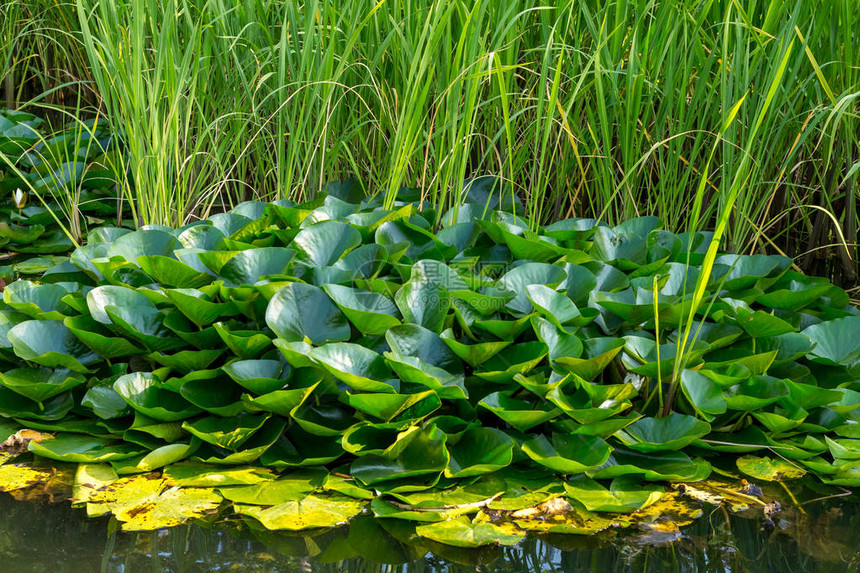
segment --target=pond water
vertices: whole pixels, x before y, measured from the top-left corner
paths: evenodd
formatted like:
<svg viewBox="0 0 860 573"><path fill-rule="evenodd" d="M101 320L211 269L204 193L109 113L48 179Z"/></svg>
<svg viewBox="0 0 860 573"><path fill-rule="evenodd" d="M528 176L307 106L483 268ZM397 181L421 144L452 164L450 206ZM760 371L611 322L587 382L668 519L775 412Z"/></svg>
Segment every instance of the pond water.
<svg viewBox="0 0 860 573"><path fill-rule="evenodd" d="M860 571L860 506L855 499L836 499L804 505L805 515L793 509L779 513L773 528L762 527L761 515L730 515L717 508L675 534L632 532L609 532L596 536L551 536L527 539L516 547L489 547L467 550L411 539L404 523L361 518L345 527L310 536L251 530L241 523L212 526L202 523L143 533L123 533L108 519L87 519L83 510L71 509L66 501L49 505L18 501L4 493L0 497L0 571L7 573L49 572L54 573L100 572L105 573L226 571L235 573L292 571L313 572L492 572L617 571L742 572L765 571L794 572L839 572Z"/></svg>

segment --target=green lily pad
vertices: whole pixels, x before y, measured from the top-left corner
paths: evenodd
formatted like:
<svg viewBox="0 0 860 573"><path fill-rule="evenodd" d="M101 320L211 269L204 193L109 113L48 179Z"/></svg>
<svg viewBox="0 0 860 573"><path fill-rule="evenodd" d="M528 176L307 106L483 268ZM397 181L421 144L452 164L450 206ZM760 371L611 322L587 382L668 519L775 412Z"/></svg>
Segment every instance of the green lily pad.
<svg viewBox="0 0 860 573"><path fill-rule="evenodd" d="M312 350L311 354L312 358L333 376L356 390L367 392L396 393L399 389L399 381L391 376L391 372L382 356L369 349L354 343L331 343Z"/></svg>
<svg viewBox="0 0 860 573"><path fill-rule="evenodd" d="M293 240L292 246L298 250L299 255L310 262L313 266L322 267L331 265L352 249L360 245L362 241L361 234L353 227L343 222L328 220L303 228Z"/></svg>
<svg viewBox="0 0 860 573"><path fill-rule="evenodd" d="M510 345L512 341L498 341L480 342L476 344L466 344L459 341L455 338L452 329L448 329L441 333L440 337L457 356L470 365L474 367L479 366Z"/></svg>
<svg viewBox="0 0 860 573"><path fill-rule="evenodd" d="M465 430L454 445L449 443L450 462L445 470L445 477L452 478L461 478L490 473L512 464L514 442L511 437L498 429L478 427Z"/></svg>
<svg viewBox="0 0 860 573"><path fill-rule="evenodd" d="M640 484L628 477L621 477L613 479L608 489L589 477L582 475L568 479L564 484L567 495L583 504L588 511L598 511L627 513L639 510L654 504L664 496L664 490L659 486L647 484Z"/></svg>
<svg viewBox="0 0 860 573"><path fill-rule="evenodd" d="M97 463L127 459L142 453L142 448L131 444L116 444L114 439L101 438L80 434L58 433L54 439L42 442L30 441L28 447L29 451L39 456L63 462L80 463Z"/></svg>
<svg viewBox="0 0 860 573"><path fill-rule="evenodd" d="M346 318L321 288L301 283L292 283L281 288L270 301L266 313L266 324L281 338L290 342L308 341L317 345L329 342L342 342L350 339L350 328Z"/></svg>
<svg viewBox="0 0 860 573"><path fill-rule="evenodd" d="M97 361L99 357L75 337L72 333L62 322L54 320L28 320L14 326L7 332L7 336L12 345L13 350L19 358L50 368L65 368L76 372L85 373L89 372L87 366Z"/></svg>
<svg viewBox="0 0 860 573"><path fill-rule="evenodd" d="M471 548L489 545L515 545L524 539L525 532L510 524L497 525L490 522L475 523L466 516L461 516L454 519L423 525L416 527L416 534L436 542L454 546Z"/></svg>
<svg viewBox="0 0 860 573"><path fill-rule="evenodd" d="M162 384L159 379L150 373L135 373L121 376L113 385L114 390L135 410L156 420L167 422L183 420L202 411L188 402L178 394L162 388Z"/></svg>
<svg viewBox="0 0 860 573"><path fill-rule="evenodd" d="M5 372L0 372L0 383L7 388L36 402L42 402L87 382L84 376L66 369L34 368L16 368Z"/></svg>
<svg viewBox="0 0 860 573"><path fill-rule="evenodd" d="M537 463L562 474L574 474L581 473L593 467L599 466L607 461L612 449L604 440L595 436L553 434L550 442L542 433L522 443L522 451Z"/></svg>
<svg viewBox="0 0 860 573"><path fill-rule="evenodd" d="M390 328L400 325L399 312L394 303L386 297L380 294L333 284L322 285L325 291L354 326L364 335L383 335Z"/></svg>
<svg viewBox="0 0 860 573"><path fill-rule="evenodd" d="M190 421L183 422L182 428L203 441L234 452L239 450L242 445L258 430L262 427L270 416L250 415L240 415L228 418L211 416Z"/></svg>
<svg viewBox="0 0 860 573"><path fill-rule="evenodd" d="M644 417L616 433L616 437L629 448L643 452L651 452L671 450L678 450L711 432L711 427L708 423L689 416L673 412L667 416L660 418Z"/></svg>
<svg viewBox="0 0 860 573"><path fill-rule="evenodd" d="M238 360L225 365L221 368L233 381L255 394L264 394L281 389L286 385L292 373L292 367L278 360Z"/></svg>
<svg viewBox="0 0 860 573"><path fill-rule="evenodd" d="M561 410L546 404L536 404L513 398L502 392L496 392L484 397L479 404L518 430L524 432L561 414Z"/></svg>

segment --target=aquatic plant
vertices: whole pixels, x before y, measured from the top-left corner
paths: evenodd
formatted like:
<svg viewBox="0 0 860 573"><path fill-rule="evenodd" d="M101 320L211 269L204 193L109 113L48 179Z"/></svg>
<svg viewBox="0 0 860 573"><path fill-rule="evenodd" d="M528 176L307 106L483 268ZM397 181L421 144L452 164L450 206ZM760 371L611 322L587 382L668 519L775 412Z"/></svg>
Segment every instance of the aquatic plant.
<svg viewBox="0 0 860 573"><path fill-rule="evenodd" d="M718 253L700 297L693 293L711 234L677 235L652 216L632 219L614 227L588 219L567 219L542 228L501 206L518 204L490 177L472 183L466 203L457 211L437 213L404 188L392 208L353 202L357 191L347 183L329 186L329 194L307 204L250 202L185 227L95 228L82 246L36 281L20 280L5 287L0 315L0 413L7 436L22 427L53 434L52 439L29 442L29 451L39 457L103 468L116 481L164 468L164 482L183 486L246 484L245 488L218 490L240 512L271 528L337 524L369 504L375 515L431 522L423 533L441 538L468 530L469 543L520 535L514 526L459 518L487 509L517 511L559 498L595 522L585 532L612 525L589 512L637 510L669 495L659 484L703 481L715 470L781 481L811 473L827 484L857 486L858 482L860 315L841 288L794 270L788 257ZM218 484L213 476L233 474L264 478ZM220 496L185 501L218 506Z"/></svg>

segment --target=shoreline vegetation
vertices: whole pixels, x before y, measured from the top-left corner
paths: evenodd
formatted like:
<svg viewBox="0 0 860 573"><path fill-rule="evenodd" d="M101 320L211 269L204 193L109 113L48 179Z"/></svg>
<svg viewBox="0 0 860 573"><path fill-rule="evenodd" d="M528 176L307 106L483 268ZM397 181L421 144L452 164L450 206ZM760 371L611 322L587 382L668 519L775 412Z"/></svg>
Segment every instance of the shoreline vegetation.
<svg viewBox="0 0 860 573"><path fill-rule="evenodd" d="M151 529L225 511L261 528L298 530L340 524L361 513L408 522L411 534L459 546L516 543L528 532L589 533L677 514L676 530L696 503L755 508L769 521L779 507L755 483L801 484L839 496L860 484L860 314L851 298L857 291L857 180L860 175L860 21L851 2L739 5L735 2L569 2L550 7L531 1L286 2L279 0L77 0L65 3L32 0L0 6L0 69L7 106L0 113L0 288L0 422L6 490L43 481L46 459L75 484L72 498L92 515L111 513L129 529Z"/></svg>
<svg viewBox="0 0 860 573"><path fill-rule="evenodd" d="M110 171L127 212L122 223L179 226L250 199L308 201L328 181L355 178L390 204L400 187L421 188L422 197L443 212L461 203L461 181L486 174L503 179L523 201L528 219L539 225L570 217L598 218L613 226L639 215L658 216L672 232L715 227L726 214L725 248L734 252L783 254L794 259L799 269L854 289L857 275L857 180L860 175L858 15L851 0L814 7L807 2L740 5L734 2L563 2L551 7L532 1L340 2L285 2L281 0L124 0L120 2L31 0L4 4L0 60L7 105L51 119L53 128L39 133L46 139L67 125L85 134L102 127L117 136L117 151L89 169ZM85 202L74 191L81 181L72 177L62 198L37 188L45 200L59 202L68 231L78 241L88 226Z"/></svg>

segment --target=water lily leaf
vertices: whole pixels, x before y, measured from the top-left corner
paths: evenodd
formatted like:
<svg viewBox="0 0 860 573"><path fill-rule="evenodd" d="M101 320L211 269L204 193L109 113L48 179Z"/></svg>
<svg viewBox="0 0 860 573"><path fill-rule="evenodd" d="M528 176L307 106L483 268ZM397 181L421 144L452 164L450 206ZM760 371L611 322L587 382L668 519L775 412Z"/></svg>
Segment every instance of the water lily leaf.
<svg viewBox="0 0 860 573"><path fill-rule="evenodd" d="M789 396L789 389L785 382L770 376L754 376L724 390L726 404L730 409L748 411L759 409L769 405L784 397Z"/></svg>
<svg viewBox="0 0 860 573"><path fill-rule="evenodd" d="M216 272L224 279L227 286L254 285L264 277L274 275L283 275L295 254L293 250L281 247L264 247L240 251L226 261Z"/></svg>
<svg viewBox="0 0 860 573"><path fill-rule="evenodd" d="M536 404L513 398L502 392L496 392L482 398L479 404L518 430L524 432L561 414L561 410L549 404Z"/></svg>
<svg viewBox="0 0 860 573"><path fill-rule="evenodd" d="M697 411L710 416L711 421L714 415L721 414L727 410L727 404L721 388L710 378L696 371L684 369L682 373L680 386L684 394Z"/></svg>
<svg viewBox="0 0 860 573"><path fill-rule="evenodd" d="M291 426L286 435L279 436L272 446L261 457L260 461L264 465L280 469L295 467L321 466L333 462L344 454L339 437L323 436L314 435L297 426Z"/></svg>
<svg viewBox="0 0 860 573"><path fill-rule="evenodd" d="M171 256L177 242L175 237L171 234L162 230L154 229L142 229L113 238L106 253L106 258L120 257L130 262L136 262L139 256L150 256L154 255Z"/></svg>
<svg viewBox="0 0 860 573"><path fill-rule="evenodd" d="M795 311L810 304L826 294L831 287L830 283L819 284L803 281L792 280L787 283L787 288L781 288L772 290L758 297L756 302L768 307Z"/></svg>
<svg viewBox="0 0 860 573"><path fill-rule="evenodd" d="M127 459L142 453L142 447L125 443L116 444L116 440L79 434L65 433L59 433L51 440L41 442L31 441L28 446L29 451L39 456L63 462L80 463L97 463Z"/></svg>
<svg viewBox="0 0 860 573"><path fill-rule="evenodd" d="M155 308L137 307L127 307L109 306L104 309L114 325L136 341L144 345L151 351L164 351L173 350L186 346L186 342L180 338L173 336L173 332L164 325L166 315Z"/></svg>
<svg viewBox="0 0 860 573"><path fill-rule="evenodd" d="M218 213L207 218L208 222L223 233L225 237L231 237L253 221L252 219L239 213Z"/></svg>
<svg viewBox="0 0 860 573"><path fill-rule="evenodd" d="M72 308L61 300L69 293L63 286L56 284L37 284L24 280L17 280L6 286L3 291L3 301L10 307L24 314L36 319L46 319L61 320L74 312Z"/></svg>
<svg viewBox="0 0 860 573"><path fill-rule="evenodd" d="M180 395L190 403L199 408L216 415L229 417L238 415L246 409L245 405L241 402L241 390L229 380L222 376L218 370L198 370L180 379L168 379L164 384L165 389L171 389L178 387Z"/></svg>
<svg viewBox="0 0 860 573"><path fill-rule="evenodd" d="M537 463L558 472L565 474L576 474L605 463L613 449L605 441L596 436L576 435L566 435L553 433L551 442L542 433L524 442L521 447L524 453Z"/></svg>
<svg viewBox="0 0 860 573"><path fill-rule="evenodd" d="M361 233L350 225L339 221L328 220L303 228L295 237L292 244L299 254L314 266L321 267L332 265L348 252L361 244Z"/></svg>
<svg viewBox="0 0 860 573"><path fill-rule="evenodd" d="M622 360L632 357L627 368L632 372L655 379L669 375L673 370L676 353L679 345L672 343L660 344L659 349L655 341L639 336L626 336L625 353ZM685 352L685 365L689 368L696 367L701 361L701 357L710 349L705 342L697 341L694 345L688 346Z"/></svg>
<svg viewBox="0 0 860 573"><path fill-rule="evenodd" d="M430 474L440 474L447 467L449 460L449 455L445 446L446 434L434 426L430 426L413 432L412 437L396 458L390 459L385 457L369 455L360 457L353 461L350 467L350 475L356 479L362 484L368 486L387 481Z"/></svg>
<svg viewBox="0 0 860 573"><path fill-rule="evenodd" d="M86 378L82 375L66 369L36 368L16 368L0 373L0 384L9 389L36 402L42 402L76 387L86 383Z"/></svg>
<svg viewBox="0 0 860 573"><path fill-rule="evenodd" d="M217 249L226 237L222 231L213 225L212 224L197 224L182 230L177 237L178 241L186 248L196 248L204 250L213 250Z"/></svg>
<svg viewBox="0 0 860 573"><path fill-rule="evenodd" d="M239 310L232 301L221 303L209 301L201 291L194 289L170 289L165 291L167 296L183 315L199 327L205 327L221 319L239 314Z"/></svg>
<svg viewBox="0 0 860 573"><path fill-rule="evenodd" d="M341 444L344 450L357 456L377 456L392 460L397 458L403 451L419 434L421 427L413 425L404 428L404 424L394 423L376 423L362 422L353 425L343 433Z"/></svg>
<svg viewBox="0 0 860 573"><path fill-rule="evenodd" d="M661 418L644 417L638 420L623 430L616 433L616 437L629 448L643 452L650 452L672 450L678 450L698 439L710 433L711 427L708 423L689 416L673 412Z"/></svg>
<svg viewBox="0 0 860 573"><path fill-rule="evenodd" d="M499 525L488 522L475 523L466 516L461 516L454 519L423 525L416 527L416 534L436 542L459 547L478 547L486 545L514 545L520 542L525 536L525 532L510 524L503 524Z"/></svg>
<svg viewBox="0 0 860 573"><path fill-rule="evenodd" d="M631 407L629 400L638 392L632 384L610 385L599 385L580 381L579 389L572 394L566 394L564 390L566 378L556 383L549 386L545 398L566 414L581 424L591 424L605 420Z"/></svg>
<svg viewBox="0 0 860 573"><path fill-rule="evenodd" d="M474 375L490 382L505 383L512 381L517 374L527 374L542 361L548 352L547 345L540 341L516 344L509 347L505 352L495 355L484 363L481 370L475 370Z"/></svg>
<svg viewBox="0 0 860 573"><path fill-rule="evenodd" d="M712 470L709 463L700 459L694 460L682 452L678 451L670 451L645 453L619 447L615 449L605 463L595 468L586 471L587 475L596 479L611 479L626 475L636 475L647 481L699 481L707 478Z"/></svg>
<svg viewBox="0 0 860 573"><path fill-rule="evenodd" d="M564 329L565 325L574 323L582 316L579 310L570 298L559 292L544 285L538 284L526 286L526 295L536 311L560 329Z"/></svg>
<svg viewBox="0 0 860 573"><path fill-rule="evenodd" d="M417 324L405 324L393 328L386 332L385 339L393 352L402 356L414 356L424 362L458 375L463 372L463 365L461 360L457 357L437 334Z"/></svg>
<svg viewBox="0 0 860 573"><path fill-rule="evenodd" d="M612 480L608 490L596 481L584 475L580 475L568 479L564 484L567 495L583 504L590 511L601 511L625 513L633 512L656 503L663 497L664 492L661 486L637 483L635 479L627 477L619 477Z"/></svg>
<svg viewBox="0 0 860 573"><path fill-rule="evenodd" d="M271 412L286 417L291 417L293 411L303 404L317 386L315 384L307 387L295 388L290 388L283 390L279 390L253 397L246 394L242 395L241 399L249 411L262 411Z"/></svg>
<svg viewBox="0 0 860 573"><path fill-rule="evenodd" d="M233 509L241 515L251 517L259 521L262 526L270 530L288 530L295 531L307 529L333 527L348 522L350 518L360 513L364 509L366 502L355 500L348 497L336 495L325 496L317 495L309 495L304 498L266 507L257 505L236 504Z"/></svg>
<svg viewBox="0 0 860 573"><path fill-rule="evenodd" d="M658 229L662 226L662 222L656 217L639 217L629 220L613 228L597 226L593 237L594 245L591 253L599 260L614 264L623 270L633 270L646 263L647 259L647 244L645 239L651 231Z"/></svg>
<svg viewBox="0 0 860 573"><path fill-rule="evenodd" d="M91 494L86 510L91 517L110 512L121 522L124 531L149 531L179 525L193 518L198 518L216 509L222 500L220 495L208 488L190 488L168 487L164 479L145 474L132 477L122 478Z"/></svg>
<svg viewBox="0 0 860 573"><path fill-rule="evenodd" d="M203 444L191 459L195 461L212 464L239 465L249 464L266 454L281 437L286 426L286 420L272 417L243 444L241 450L235 452L209 444Z"/></svg>
<svg viewBox="0 0 860 573"><path fill-rule="evenodd" d="M89 372L87 366L97 361L99 357L77 339L72 333L62 322L54 320L28 320L20 323L12 327L7 333L8 340L12 343L13 352L20 358L50 368L65 368L76 372L85 373Z"/></svg>
<svg viewBox="0 0 860 573"><path fill-rule="evenodd" d="M570 358L577 358L582 355L583 347L582 341L572 333L555 325L551 322L539 317L533 317L531 323L536 335L540 341L547 345L549 352L550 360L554 361L561 357Z"/></svg>
<svg viewBox="0 0 860 573"><path fill-rule="evenodd" d="M445 470L445 477L452 478L461 478L490 473L512 464L514 442L509 436L500 430L493 428L476 427L464 431L455 444L449 444L450 461L448 466Z"/></svg>
<svg viewBox="0 0 860 573"><path fill-rule="evenodd" d="M356 423L354 412L337 403L324 403L316 404L312 402L306 402L290 411L295 423L308 433L319 436L339 436Z"/></svg>
<svg viewBox="0 0 860 573"><path fill-rule="evenodd" d="M795 331L791 324L774 315L761 310L757 310L753 312L742 308L737 308L737 324L750 336L754 338L777 336Z"/></svg>
<svg viewBox="0 0 860 573"><path fill-rule="evenodd" d="M111 461L112 466L118 475L134 474L151 472L182 460L192 454L200 444L194 440L190 443L177 443L161 446L145 454L118 461Z"/></svg>
<svg viewBox="0 0 860 573"><path fill-rule="evenodd" d="M791 259L782 256L770 255L747 255L725 254L715 258L715 267L724 267L728 273L722 275L723 288L732 291L747 289L756 286L764 289L774 283L791 264Z"/></svg>
<svg viewBox="0 0 860 573"><path fill-rule="evenodd" d="M516 297L507 304L507 308L517 313L528 314L532 312L533 307L527 296L526 289L529 285L544 285L552 288L559 285L566 277L564 270L558 267L544 263L525 263L511 270L501 277L496 284L497 288L515 293Z"/></svg>
<svg viewBox="0 0 860 573"><path fill-rule="evenodd" d="M448 312L451 307L450 295L447 290L431 282L411 280L403 285L395 295L395 302L403 316L405 322L416 324L436 333L441 332Z"/></svg>
<svg viewBox="0 0 860 573"><path fill-rule="evenodd" d="M832 439L825 435L825 441L831 454L837 462L841 460L856 460L860 459L860 440L856 439Z"/></svg>
<svg viewBox="0 0 860 573"><path fill-rule="evenodd" d="M465 379L463 375L452 374L441 368L429 364L414 356L403 356L397 353L385 352L384 356L387 364L403 381L423 385L435 391L441 399L468 399L468 393L465 387Z"/></svg>
<svg viewBox="0 0 860 573"><path fill-rule="evenodd" d="M272 345L272 340L266 335L258 331L250 330L235 330L228 328L227 324L219 323L215 323L213 328L230 351L241 359L247 359L256 358Z"/></svg>
<svg viewBox="0 0 860 573"><path fill-rule="evenodd" d="M312 350L311 355L313 359L333 376L356 390L367 392L396 393L399 389L399 380L392 378L391 372L382 356L369 349L354 343L330 343Z"/></svg>
<svg viewBox="0 0 860 573"><path fill-rule="evenodd" d="M399 312L394 303L386 297L380 294L333 284L322 285L325 291L354 326L364 335L383 335L390 328L400 325Z"/></svg>
<svg viewBox="0 0 860 573"><path fill-rule="evenodd" d="M97 417L103 419L111 419L120 418L129 414L131 409L122 397L110 386L94 386L89 388L84 396L81 400L81 405L92 410Z"/></svg>
<svg viewBox="0 0 860 573"><path fill-rule="evenodd" d="M754 478L769 481L787 481L800 478L808 472L797 464L796 465L781 459L746 455L736 459L737 468L744 473Z"/></svg>
<svg viewBox="0 0 860 573"><path fill-rule="evenodd" d="M266 468L250 466L242 467L229 467L183 461L179 463L172 464L165 468L163 474L169 485L176 485L186 487L194 486L211 488L238 485L251 485L274 481L278 475Z"/></svg>
<svg viewBox="0 0 860 573"><path fill-rule="evenodd" d="M269 418L269 415L255 415L242 414L232 417L211 416L183 422L182 427L187 431L201 440L219 447L235 452L258 430L262 427Z"/></svg>
<svg viewBox="0 0 860 573"><path fill-rule="evenodd" d="M458 341L455 337L452 329L447 329L441 333L440 337L455 354L468 364L474 367L479 366L511 344L511 341L500 341L480 342L476 344L466 344Z"/></svg>
<svg viewBox="0 0 860 573"><path fill-rule="evenodd" d="M154 308L153 303L145 296L139 292L133 289L117 286L108 285L96 287L87 294L87 305L93 319L103 324L110 325L111 321L104 309L108 306L125 307L141 307Z"/></svg>
<svg viewBox="0 0 860 573"><path fill-rule="evenodd" d="M101 324L86 316L65 317L63 323L74 335L80 341L101 357L109 360L120 357L126 357L146 353L144 349L133 344L126 339L116 336Z"/></svg>
<svg viewBox="0 0 860 573"><path fill-rule="evenodd" d="M443 260L448 255L452 256L456 254L455 247L450 247L442 242L432 233L416 225L402 219L400 220L388 221L378 227L375 232L374 239L377 244L387 247L390 251L402 246L407 246L405 256L414 261L424 259Z"/></svg>
<svg viewBox="0 0 860 573"><path fill-rule="evenodd" d="M327 471L318 469L297 470L274 480L244 486L219 488L219 491L224 498L239 504L269 506L300 500L309 494L321 489L328 475Z"/></svg>
<svg viewBox="0 0 860 573"><path fill-rule="evenodd" d="M173 354L165 354L160 352L150 353L147 357L156 363L170 368L175 371L185 374L192 372L206 369L217 359L223 355L223 349L213 349L209 350L185 350L177 352Z"/></svg>
<svg viewBox="0 0 860 573"><path fill-rule="evenodd" d="M256 394L264 394L281 389L286 385L292 373L292 367L278 360L238 360L225 365L221 369L236 383Z"/></svg>
<svg viewBox="0 0 860 573"><path fill-rule="evenodd" d="M143 271L157 282L167 286L179 288L198 288L212 282L214 278L211 274L198 270L174 258L161 255L139 256L136 261Z"/></svg>
<svg viewBox="0 0 860 573"><path fill-rule="evenodd" d="M803 330L802 334L810 338L816 345L811 352L811 358L817 362L828 365L850 365L860 360L860 315L847 317L812 325Z"/></svg>
<svg viewBox="0 0 860 573"><path fill-rule="evenodd" d="M625 345L624 339L618 338L595 337L586 339L583 343L582 357L560 356L555 359L556 367L561 370L573 373L590 382L599 375L614 359Z"/></svg>
<svg viewBox="0 0 860 573"><path fill-rule="evenodd" d="M4 387L0 391L0 416L7 418L16 418L28 420L36 420L55 421L65 417L75 404L71 392L65 392L40 403L31 400Z"/></svg>
<svg viewBox="0 0 860 573"><path fill-rule="evenodd" d="M158 378L151 373L138 373L122 375L113 385L114 390L135 410L153 419L164 422L169 422L182 420L200 412L199 408L188 402L178 394L162 388L162 384Z"/></svg>
<svg viewBox="0 0 860 573"><path fill-rule="evenodd" d="M306 340L315 345L323 344L327 342L340 342L349 340L351 332L346 318L321 288L301 283L292 283L281 288L270 301L266 313L266 323L280 338L290 342L301 342Z"/></svg>
<svg viewBox="0 0 860 573"><path fill-rule="evenodd" d="M433 390L414 394L381 394L347 393L339 398L345 403L359 411L370 415L384 422L418 422L442 406L439 396Z"/></svg>
<svg viewBox="0 0 860 573"><path fill-rule="evenodd" d="M515 320L501 320L491 319L474 321L474 326L491 334L502 340L514 340L521 334L531 326L531 319L535 315L529 314Z"/></svg>

